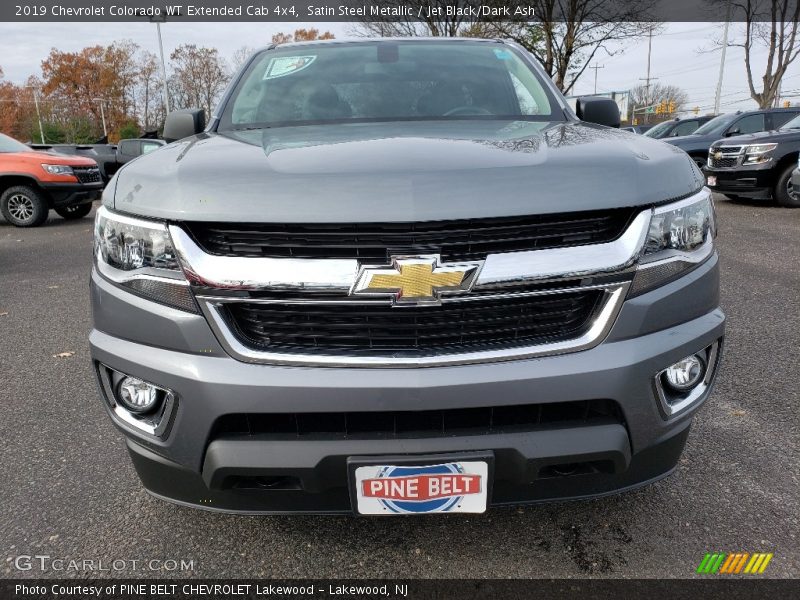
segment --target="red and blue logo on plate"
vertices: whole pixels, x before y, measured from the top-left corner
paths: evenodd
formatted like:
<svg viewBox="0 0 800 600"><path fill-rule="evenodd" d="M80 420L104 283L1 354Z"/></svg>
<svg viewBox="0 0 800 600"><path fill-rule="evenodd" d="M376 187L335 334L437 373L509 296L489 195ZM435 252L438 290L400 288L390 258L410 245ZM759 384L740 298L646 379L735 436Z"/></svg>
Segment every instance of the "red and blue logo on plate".
<svg viewBox="0 0 800 600"><path fill-rule="evenodd" d="M359 512L363 514L393 514L459 512L484 512L486 505L485 482L488 468L484 461L418 466L389 466L359 467L356 472L358 503Z"/></svg>

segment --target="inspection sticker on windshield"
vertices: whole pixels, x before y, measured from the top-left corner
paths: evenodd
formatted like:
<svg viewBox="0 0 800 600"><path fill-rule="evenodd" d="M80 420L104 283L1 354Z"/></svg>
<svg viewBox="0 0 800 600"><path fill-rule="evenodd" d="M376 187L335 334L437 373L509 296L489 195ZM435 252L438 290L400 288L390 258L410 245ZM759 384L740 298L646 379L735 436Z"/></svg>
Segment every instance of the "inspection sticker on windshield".
<svg viewBox="0 0 800 600"><path fill-rule="evenodd" d="M484 461L464 461L436 465L414 466L407 465L393 466L360 466L355 471L355 487L357 511L361 514L386 515L437 513L484 513L487 505L488 464Z"/></svg>
<svg viewBox="0 0 800 600"><path fill-rule="evenodd" d="M264 74L263 80L273 79L291 74L296 73L306 68L312 64L316 58L316 55L309 55L305 56L277 57L271 59Z"/></svg>

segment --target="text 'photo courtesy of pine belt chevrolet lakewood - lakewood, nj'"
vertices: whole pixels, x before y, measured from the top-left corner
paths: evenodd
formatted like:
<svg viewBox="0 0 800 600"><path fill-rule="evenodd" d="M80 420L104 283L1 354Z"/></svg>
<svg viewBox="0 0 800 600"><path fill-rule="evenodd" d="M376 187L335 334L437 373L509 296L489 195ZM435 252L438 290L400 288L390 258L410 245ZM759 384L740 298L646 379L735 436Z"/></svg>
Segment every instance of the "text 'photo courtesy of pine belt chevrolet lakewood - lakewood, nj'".
<svg viewBox="0 0 800 600"><path fill-rule="evenodd" d="M163 137L172 143L121 166L106 188L96 218L91 293L94 320L90 340L93 366L109 416L126 437L129 454L145 488L156 497L195 507L245 513L315 512L378 515L485 511L491 506L606 495L650 483L672 473L681 455L694 415L710 395L723 351L725 316L720 309L714 204L699 167L682 149L619 129L618 105L607 98L581 98L573 110L536 62L515 43L462 38L274 44L244 62L208 123L202 111L184 110L168 115Z"/></svg>

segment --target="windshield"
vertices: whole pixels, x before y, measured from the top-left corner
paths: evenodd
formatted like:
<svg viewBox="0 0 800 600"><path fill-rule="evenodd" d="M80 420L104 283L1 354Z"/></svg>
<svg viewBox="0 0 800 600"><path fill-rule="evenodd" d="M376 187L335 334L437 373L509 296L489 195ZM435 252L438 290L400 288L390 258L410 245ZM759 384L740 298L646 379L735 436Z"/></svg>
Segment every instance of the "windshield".
<svg viewBox="0 0 800 600"><path fill-rule="evenodd" d="M4 153L15 152L28 152L32 149L23 144L4 134L0 133L0 152Z"/></svg>
<svg viewBox="0 0 800 600"><path fill-rule="evenodd" d="M673 125L674 125L675 121L667 121L659 124L646 131L643 135L650 137L656 138L661 137L661 134L665 132Z"/></svg>
<svg viewBox="0 0 800 600"><path fill-rule="evenodd" d="M779 129L783 130L794 129L800 129L800 115L797 115L779 128Z"/></svg>
<svg viewBox="0 0 800 600"><path fill-rule="evenodd" d="M411 42L377 41L373 42L288 46L265 51L253 61L235 88L222 113L219 130L233 130L291 125L375 121L482 119L566 120L554 97L532 69L509 46L487 42Z"/></svg>
<svg viewBox="0 0 800 600"><path fill-rule="evenodd" d="M727 115L723 114L712 119L696 130L693 134L694 135L714 134L719 133L724 129L736 118L737 114L729 114Z"/></svg>

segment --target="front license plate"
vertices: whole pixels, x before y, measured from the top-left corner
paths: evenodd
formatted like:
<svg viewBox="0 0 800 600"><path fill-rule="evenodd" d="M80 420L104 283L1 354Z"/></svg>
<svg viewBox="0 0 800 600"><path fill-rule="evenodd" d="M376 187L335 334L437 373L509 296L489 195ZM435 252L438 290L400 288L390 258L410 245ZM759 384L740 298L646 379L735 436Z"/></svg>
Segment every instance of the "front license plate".
<svg viewBox="0 0 800 600"><path fill-rule="evenodd" d="M715 186L717 185L717 181L716 176L708 176L707 179L707 185L711 186Z"/></svg>
<svg viewBox="0 0 800 600"><path fill-rule="evenodd" d="M374 465L358 466L355 470L354 493L356 497L356 507L359 514L372 515L424 514L429 513L482 513L486 511L489 467L487 461L456 461L438 464L418 465L407 464L393 465Z"/></svg>

